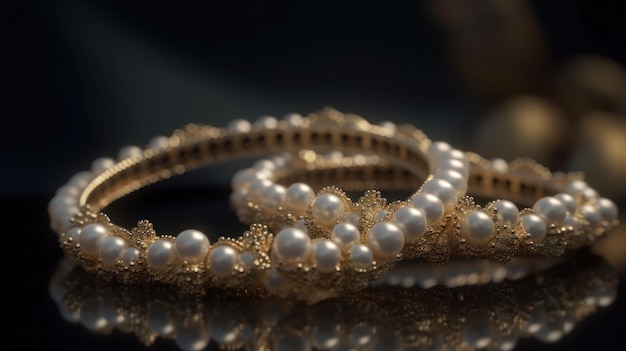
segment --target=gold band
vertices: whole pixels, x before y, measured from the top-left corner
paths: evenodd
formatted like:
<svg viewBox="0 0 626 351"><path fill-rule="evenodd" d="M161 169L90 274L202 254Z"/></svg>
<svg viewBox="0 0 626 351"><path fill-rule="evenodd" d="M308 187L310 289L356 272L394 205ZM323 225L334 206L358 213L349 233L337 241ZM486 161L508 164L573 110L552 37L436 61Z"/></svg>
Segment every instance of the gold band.
<svg viewBox="0 0 626 351"><path fill-rule="evenodd" d="M216 286L288 295L319 290L342 292L362 289L371 281L382 276L401 259L422 258L435 263L444 263L454 258L483 257L506 263L516 256L536 255L561 256L569 250L588 245L617 224L617 208L612 201L601 197L582 180L582 173L556 174L530 160L515 160L509 163L491 162L477 155L453 149L446 143L430 141L423 132L411 126L372 125L361 117L327 109L304 118L284 120L274 125L254 125L238 120L225 129L191 124L146 150L125 148L117 162L103 158L94 163L92 172L81 173L61 188L49 207L53 228L58 234L63 249L88 269L108 278L130 283L158 281L176 285L191 292L202 292L206 287ZM240 192L239 210L242 218L253 222L249 231L238 237L222 237L211 244L204 234L194 230L186 230L177 235L158 235L150 222L143 220L129 230L116 225L100 211L115 200L147 185L208 164L238 158L286 152L303 156L300 161L295 157L265 163L235 176L233 183ZM388 202L379 191L370 190L354 203L339 187L324 187L311 197L306 184L299 185L292 202L285 202L286 195L275 181L309 171L324 168L333 172L354 170L357 177L375 182L389 170L409 180L420 179L425 181L407 200ZM321 154L339 150L349 154L339 164L320 165ZM479 206L472 196L483 196L495 200ZM513 202L533 206L520 210Z"/></svg>

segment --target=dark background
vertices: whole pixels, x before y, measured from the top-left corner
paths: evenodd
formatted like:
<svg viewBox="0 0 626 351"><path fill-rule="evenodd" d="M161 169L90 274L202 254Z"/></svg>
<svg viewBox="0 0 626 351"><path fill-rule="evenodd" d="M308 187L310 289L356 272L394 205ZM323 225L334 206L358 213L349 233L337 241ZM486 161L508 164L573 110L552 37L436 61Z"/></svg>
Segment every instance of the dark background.
<svg viewBox="0 0 626 351"><path fill-rule="evenodd" d="M414 123L433 139L445 139L457 147L470 148L475 144L473 133L488 114L502 102L521 93L555 97L551 88L558 68L580 55L599 55L619 65L626 64L625 26L615 1L419 1L384 3L317 1L181 1L177 2L52 0L48 1L12 1L2 6L2 85L6 88L0 98L2 178L0 186L5 240L3 260L9 278L3 288L7 305L19 306L9 319L9 339L19 346L35 345L35 349L54 349L59 345L108 350L114 345L88 338L78 327L64 325L47 295L47 281L61 252L49 227L45 206L56 188L98 156L114 156L122 145L143 145L154 135L165 134L192 121L222 126L234 118L256 119L262 115L282 116L293 111L306 114L327 106L362 115L374 123L385 120ZM564 349L611 349L624 340L618 331L623 322L624 303L622 298L613 309L564 341ZM218 190L209 193L226 198L231 167L201 180ZM573 164L564 161L569 149L557 148L547 165L568 167ZM622 107L609 104L603 110L622 117ZM573 124L575 114L565 103L560 105ZM79 335L75 344L58 341L70 337L71 332ZM203 221L202 207L189 215ZM611 184L621 201L621 184ZM237 219L221 211L229 222ZM537 350L549 347L530 343Z"/></svg>

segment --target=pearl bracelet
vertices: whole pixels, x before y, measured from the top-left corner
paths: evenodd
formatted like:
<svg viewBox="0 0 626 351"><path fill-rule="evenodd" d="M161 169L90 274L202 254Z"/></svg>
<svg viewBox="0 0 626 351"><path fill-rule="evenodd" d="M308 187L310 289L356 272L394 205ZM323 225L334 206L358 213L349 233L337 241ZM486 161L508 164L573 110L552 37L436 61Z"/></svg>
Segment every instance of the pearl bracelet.
<svg viewBox="0 0 626 351"><path fill-rule="evenodd" d="M567 249L584 246L603 235L617 223L617 209L611 200L601 198L583 182L579 173L553 174L543 167L527 160L491 163L474 154L458 151L441 142L432 142L419 130L411 126L373 125L358 116L326 109L306 117L293 114L280 121L273 118L263 118L253 124L240 119L223 128L191 124L167 137L156 137L144 149L134 146L121 148L117 160L101 158L94 161L90 171L79 172L57 191L49 206L52 228L58 233L62 249L86 268L106 277L128 283L161 281L197 293L211 286L217 286L286 295L321 290L340 292L363 289L372 280L380 277L400 259L420 257L435 263L443 263L455 257L485 257L504 263L519 255L561 256ZM189 229L174 235L158 235L150 222L143 220L130 230L115 225L101 210L114 201L142 187L207 164L242 157L302 151L304 169L314 167L310 156L337 150L362 153L345 161L363 165L357 176L375 181L376 169L395 169L427 181L406 201L387 202L377 191L369 191L354 204L339 187L324 187L316 195L308 185L300 184L283 189L272 181L297 169L289 159L281 156L258 162L255 168L238 173L233 180L233 203L245 217L246 211L259 219L240 237L222 237L213 243L200 231ZM510 201L498 200L482 208L466 192L496 198L506 196L512 201L536 204L520 211ZM330 169L351 169L343 163ZM267 228L279 233L274 237Z"/></svg>

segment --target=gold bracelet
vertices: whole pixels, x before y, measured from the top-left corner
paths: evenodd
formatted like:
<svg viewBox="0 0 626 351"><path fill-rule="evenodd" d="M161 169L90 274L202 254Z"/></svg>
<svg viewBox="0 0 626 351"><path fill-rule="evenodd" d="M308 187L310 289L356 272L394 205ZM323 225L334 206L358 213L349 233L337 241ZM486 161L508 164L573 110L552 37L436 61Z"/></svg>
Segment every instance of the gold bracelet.
<svg viewBox="0 0 626 351"><path fill-rule="evenodd" d="M575 330L577 325L613 303L619 279L615 270L600 257L584 252L551 267L538 267L537 271L529 270L533 261L504 265L484 260L465 262L461 268L451 265L435 266L403 262L389 272L383 283L374 288L315 302L308 302L291 299L259 298L226 294L221 290L201 296L181 296L177 289L141 285L131 286L98 280L70 261L61 261L50 282L50 294L64 319L98 334L110 334L113 330L135 336L147 346L165 341L183 350L200 350L213 343L226 350L270 350L287 348L308 349L371 349L383 348L445 350L511 350L519 342L532 337L544 343L553 343ZM416 286L432 286L431 280L440 284L451 282L453 286L440 285L427 289L407 289L406 281L413 281ZM433 278L433 271L440 271L440 281ZM387 286L397 280L402 287ZM535 257L536 264L545 264Z"/></svg>
<svg viewBox="0 0 626 351"><path fill-rule="evenodd" d="M176 285L191 292L202 292L206 287L217 286L287 295L329 290L337 293L362 289L372 280L379 278L400 259L420 257L435 263L444 263L456 257L484 257L506 263L514 256L533 255L559 256L572 249L587 245L617 224L617 206L610 200L601 197L582 180L582 173L556 174L529 160L516 160L509 163L490 162L475 154L461 152L442 142L432 142L419 130L412 126L372 125L361 117L326 109L305 117L292 115L280 122L266 118L252 124L242 120L235 121L226 128L192 125L151 142L148 148L126 147L121 150L117 161L104 158L94 161L91 171L79 173L60 189L49 205L52 228L58 233L61 247L84 267L110 279L133 283L157 281ZM425 181L408 200L388 203L378 191L370 190L354 204L338 187L325 187L314 195L305 183L284 189L272 183L282 172L287 175L299 168L287 159L279 157L258 163L257 168L237 173L232 182L246 211L261 219L239 238L223 237L211 244L205 234L191 228L176 235L158 235L150 222L143 220L130 230L115 225L101 210L114 201L144 186L210 163L265 154L303 151L304 167L314 168L317 153L337 151L364 153L350 158L355 164L359 158L365 167L359 177L375 180L378 161L381 169L401 169ZM482 207L465 194L468 190L472 194L497 199ZM520 211L513 202L535 205ZM342 163L329 169L351 169ZM268 224L279 232L274 237L268 230Z"/></svg>

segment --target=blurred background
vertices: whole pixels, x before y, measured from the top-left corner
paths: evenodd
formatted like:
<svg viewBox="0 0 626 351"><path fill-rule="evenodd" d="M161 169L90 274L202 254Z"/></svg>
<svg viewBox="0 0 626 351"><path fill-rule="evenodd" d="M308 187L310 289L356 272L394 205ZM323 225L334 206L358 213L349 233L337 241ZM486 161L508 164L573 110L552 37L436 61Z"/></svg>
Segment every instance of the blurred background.
<svg viewBox="0 0 626 351"><path fill-rule="evenodd" d="M249 0L209 1L32 0L7 2L0 10L1 47L0 141L2 214L7 217L0 230L14 241L3 259L13 265L6 272L18 288L3 291L11 302L30 297L21 309L34 311L11 316L14 329L6 334L23 343L67 342L65 327L47 293L48 281L61 253L48 222L45 207L57 188L76 172L88 168L93 158L116 155L120 147L130 144L144 146L152 136L168 133L191 122L225 125L234 118L256 119L266 114L279 118L290 112L307 114L329 106L365 117L372 122L414 123L433 140L444 140L459 148L475 151L489 158L532 157L554 170L586 172L587 181L604 196L615 199L622 208L622 223L610 240L605 240L596 248L616 267L626 268L626 210L626 36L626 25L616 0L419 0L394 2ZM227 207L229 178L237 167L216 168L208 177L191 178L213 188L188 193L202 200L177 199L191 206L212 196L222 202L220 206L206 204L195 209L190 217L204 223L208 213L230 225L237 220ZM613 310L588 323L586 331L567 345L598 349L611 349L622 336L612 330L623 321L624 301L620 299ZM138 217L132 202L115 213L136 221ZM23 327L36 320L47 334L33 338L31 329ZM149 204L164 193L146 192ZM40 235L45 239L29 241L18 235ZM21 245L25 243L37 253L25 255ZM171 222L194 223L183 216Z"/></svg>
<svg viewBox="0 0 626 351"><path fill-rule="evenodd" d="M253 120L265 114L280 117L291 112L306 114L330 105L342 111L360 114L371 121L413 122L434 140L443 139L460 148L476 151L488 157L530 156L556 170L586 170L589 182L603 194L614 198L626 197L626 165L622 151L626 149L626 75L625 24L617 18L617 6L607 1L452 0L381 3L314 1L241 0L226 2L196 1L160 2L148 1L42 0L30 2L11 2L7 7L2 71L8 86L0 110L3 117L0 142L4 167L10 170L0 188L3 195L51 194L76 171L84 169L98 156L114 156L122 145L135 144L142 146L154 135L167 133L191 121L222 126L235 117ZM227 184L230 173L225 172L205 181Z"/></svg>

